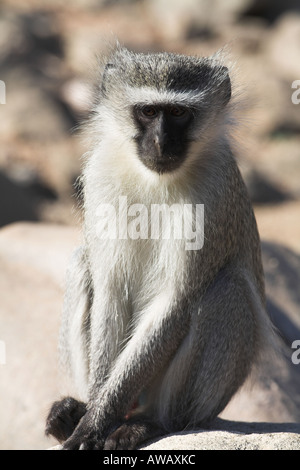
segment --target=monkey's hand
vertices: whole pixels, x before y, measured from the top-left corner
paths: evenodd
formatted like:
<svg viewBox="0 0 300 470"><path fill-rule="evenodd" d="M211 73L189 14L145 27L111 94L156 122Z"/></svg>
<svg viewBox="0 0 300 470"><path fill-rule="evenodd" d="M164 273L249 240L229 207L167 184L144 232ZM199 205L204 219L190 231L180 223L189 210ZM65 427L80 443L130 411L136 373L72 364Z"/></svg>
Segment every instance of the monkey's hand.
<svg viewBox="0 0 300 470"><path fill-rule="evenodd" d="M63 445L63 450L102 450L106 439L107 435L113 431L121 423L116 423L116 425L108 427L107 426L103 426L103 422L107 422L107 420L102 420L95 412L92 407L82 418L71 436L67 439Z"/></svg>
<svg viewBox="0 0 300 470"><path fill-rule="evenodd" d="M71 397L66 397L59 401L54 402L48 415L46 423L46 435L52 435L60 442L65 441L71 436L83 415L86 413L86 404L75 399Z"/></svg>

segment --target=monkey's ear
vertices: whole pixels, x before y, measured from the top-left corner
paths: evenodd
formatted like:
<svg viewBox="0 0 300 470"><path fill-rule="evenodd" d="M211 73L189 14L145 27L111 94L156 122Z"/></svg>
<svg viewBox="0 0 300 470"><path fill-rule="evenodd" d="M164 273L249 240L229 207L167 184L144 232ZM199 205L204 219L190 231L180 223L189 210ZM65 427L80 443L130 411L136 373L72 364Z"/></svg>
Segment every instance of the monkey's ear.
<svg viewBox="0 0 300 470"><path fill-rule="evenodd" d="M219 84L219 89L221 92L221 94L224 106L228 103L231 97L232 90L231 85L231 80L230 80L228 68L225 66L221 66L218 71L218 75L220 86Z"/></svg>
<svg viewBox="0 0 300 470"><path fill-rule="evenodd" d="M110 70L116 67L115 66L113 63L107 63L105 66L104 73L109 73Z"/></svg>
<svg viewBox="0 0 300 470"><path fill-rule="evenodd" d="M115 68L115 65L112 63L107 63L104 68L103 74L102 77L102 83L101 90L105 95L106 89L106 83Z"/></svg>
<svg viewBox="0 0 300 470"><path fill-rule="evenodd" d="M112 74L114 69L115 69L115 65L112 63L107 63L104 68L103 75L103 82Z"/></svg>

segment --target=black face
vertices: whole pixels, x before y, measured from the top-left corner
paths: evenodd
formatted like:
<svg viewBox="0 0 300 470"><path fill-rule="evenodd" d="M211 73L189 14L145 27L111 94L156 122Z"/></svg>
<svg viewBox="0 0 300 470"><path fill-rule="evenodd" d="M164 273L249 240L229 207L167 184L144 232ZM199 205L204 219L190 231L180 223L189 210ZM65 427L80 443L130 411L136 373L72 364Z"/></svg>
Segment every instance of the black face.
<svg viewBox="0 0 300 470"><path fill-rule="evenodd" d="M182 164L185 159L189 142L189 132L193 118L192 112L187 108L175 105L157 104L153 105L142 105L134 107L133 112L133 116L137 126L138 133L135 138L138 148L138 154L140 159L148 168L161 174L175 170Z"/></svg>

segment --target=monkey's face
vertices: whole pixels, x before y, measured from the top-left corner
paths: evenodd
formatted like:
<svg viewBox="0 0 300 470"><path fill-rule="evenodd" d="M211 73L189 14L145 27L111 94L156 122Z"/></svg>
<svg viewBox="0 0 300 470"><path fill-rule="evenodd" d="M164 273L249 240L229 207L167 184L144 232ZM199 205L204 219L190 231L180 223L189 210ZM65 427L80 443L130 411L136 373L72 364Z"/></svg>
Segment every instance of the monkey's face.
<svg viewBox="0 0 300 470"><path fill-rule="evenodd" d="M137 134L135 138L140 159L146 167L161 174L172 171L178 168L186 158L189 142L189 130L194 119L194 115L188 107L168 104L154 104L152 105L137 105L133 107L133 117L137 130Z"/></svg>
<svg viewBox="0 0 300 470"><path fill-rule="evenodd" d="M167 53L153 54L140 54L121 49L113 55L103 69L100 96L103 102L103 109L110 110L103 113L105 118L113 117L113 142L119 142L123 139L134 143L138 159L150 170L159 174L175 172L194 153L197 146L207 141L213 129L217 128L216 121L231 97L231 86L227 68L208 58L191 57Z"/></svg>

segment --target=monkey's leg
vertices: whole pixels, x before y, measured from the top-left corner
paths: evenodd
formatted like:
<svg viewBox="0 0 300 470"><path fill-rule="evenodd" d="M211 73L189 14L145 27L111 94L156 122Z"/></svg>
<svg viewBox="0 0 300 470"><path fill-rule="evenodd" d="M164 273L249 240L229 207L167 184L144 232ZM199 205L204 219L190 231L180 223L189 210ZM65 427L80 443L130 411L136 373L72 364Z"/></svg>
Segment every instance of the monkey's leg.
<svg viewBox="0 0 300 470"><path fill-rule="evenodd" d="M82 246L74 251L71 261L68 267L66 282L66 290L64 298L63 312L60 330L59 347L61 365L63 370L70 374L80 395L85 401L87 394L87 386L89 365L88 362L88 348L89 332L90 312L93 296L88 265L86 257L86 248Z"/></svg>
<svg viewBox="0 0 300 470"><path fill-rule="evenodd" d="M45 431L47 436L50 435L54 436L59 442L62 442L69 438L73 432L82 417L86 412L86 404L82 402L78 401L71 397L67 397L59 401L54 402L48 415L46 422L46 429Z"/></svg>
<svg viewBox="0 0 300 470"><path fill-rule="evenodd" d="M268 321L263 305L257 292L246 273L225 269L218 276L194 310L191 321L191 328L171 362L164 376L154 398L154 408L159 420L171 431L178 431L185 428L195 428L205 425L215 418L225 407L247 377L255 360L258 359L263 335L264 327L263 323Z"/></svg>
<svg viewBox="0 0 300 470"><path fill-rule="evenodd" d="M64 449L70 450L81 449L102 449L109 434L115 431L118 421L122 420L139 394L160 376L158 400L150 405L155 422L171 432L190 427L199 426L216 417L222 410L245 380L258 353L259 333L263 329L259 324L263 313L260 299L246 273L234 266L229 266L222 270L203 296L176 301L176 305L155 312L155 317L150 306L148 312L137 326L132 336L118 357L104 385L99 389L95 375L87 411L72 435L64 444Z"/></svg>
<svg viewBox="0 0 300 470"><path fill-rule="evenodd" d="M74 381L83 386L81 390L83 394L86 387L88 366L87 361L87 349L88 325L89 311L91 302L90 298L91 294L89 286L89 275L85 255L85 249L83 246L76 249L73 254L69 267L67 275L67 282L60 333L60 360L63 368L73 376ZM67 397L60 401L57 401L53 404L46 421L46 435L53 435L61 442L67 439L73 432L78 423L86 411L86 405L82 402L78 401L71 397Z"/></svg>
<svg viewBox="0 0 300 470"><path fill-rule="evenodd" d="M103 449L132 449L144 441L172 432L176 432L184 429L205 426L221 412L246 378L257 353L257 329L259 321L259 308L263 308L258 299L256 299L246 275L233 273L228 267L222 271L207 291L203 298L194 304L191 321L191 326L165 371L161 372L161 379L156 379L147 392L147 401L148 409L147 416L136 415L123 424L108 436Z"/></svg>

